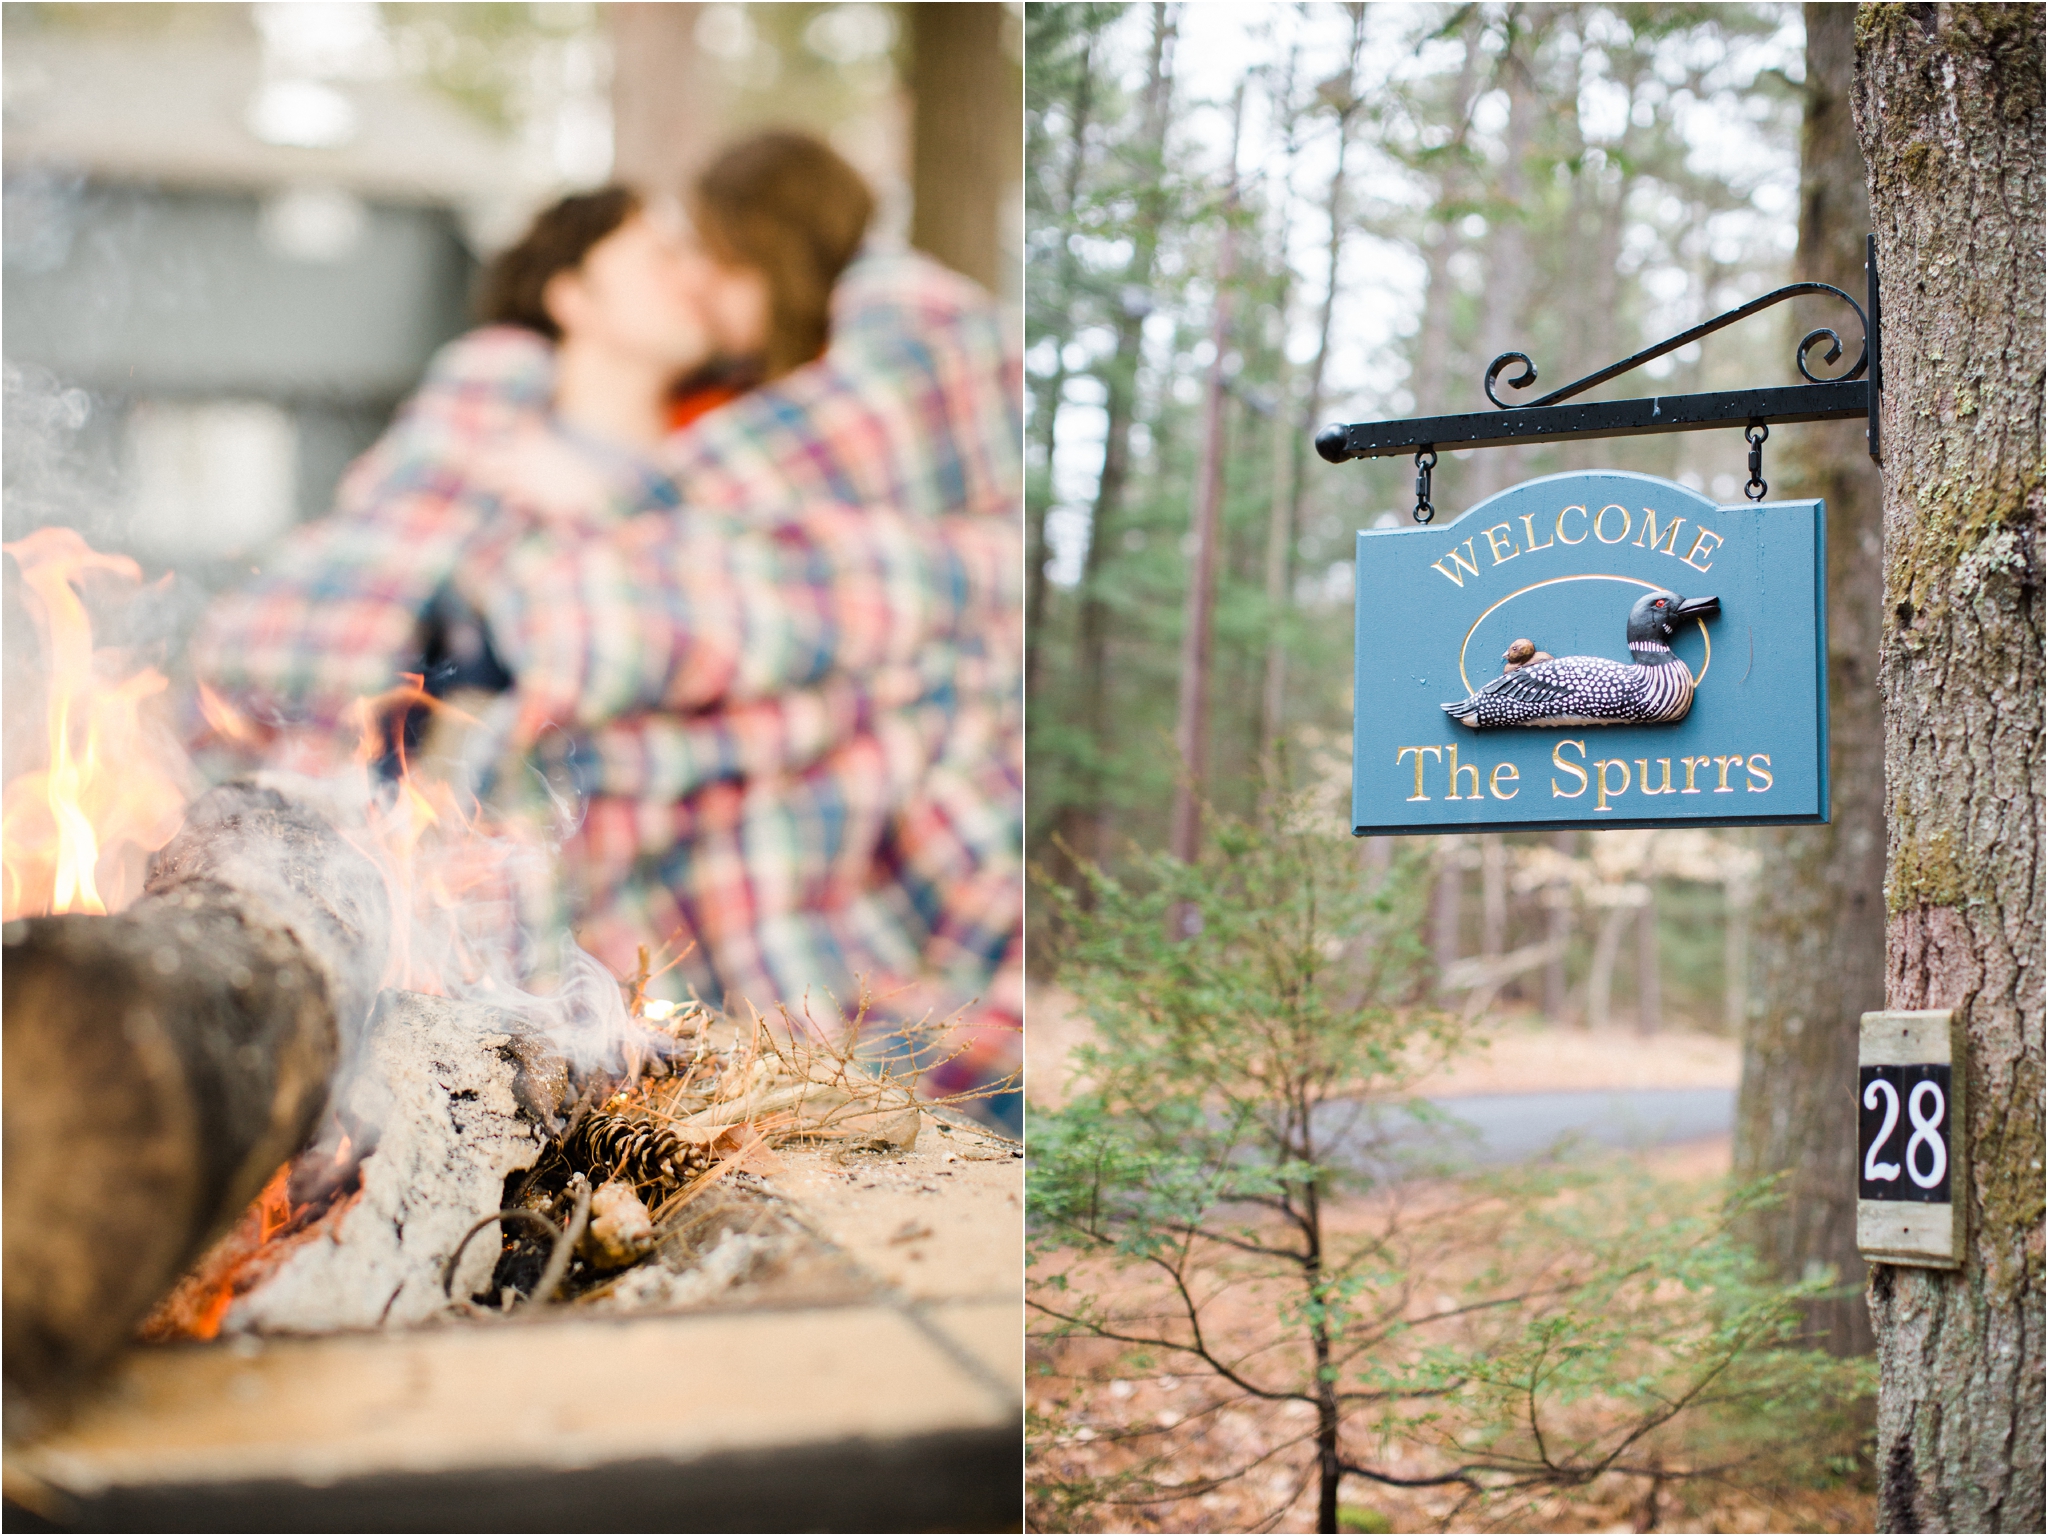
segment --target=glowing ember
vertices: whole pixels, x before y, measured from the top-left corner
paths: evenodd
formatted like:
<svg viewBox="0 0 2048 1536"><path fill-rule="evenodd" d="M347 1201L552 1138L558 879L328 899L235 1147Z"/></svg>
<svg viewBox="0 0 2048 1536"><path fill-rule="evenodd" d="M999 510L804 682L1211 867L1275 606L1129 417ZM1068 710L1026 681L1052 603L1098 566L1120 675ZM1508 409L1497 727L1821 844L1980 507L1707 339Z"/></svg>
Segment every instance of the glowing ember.
<svg viewBox="0 0 2048 1536"><path fill-rule="evenodd" d="M118 647L96 647L84 589L121 601L133 598L141 587L141 570L132 560L93 551L76 531L53 526L2 547L20 568L24 601L40 640L46 738L44 764L9 781L0 808L0 849L5 917L117 910L139 893L146 857L175 833L196 781L163 715L166 678L156 668L135 668Z"/></svg>
<svg viewBox="0 0 2048 1536"><path fill-rule="evenodd" d="M137 1337L152 1343L215 1339L233 1302L267 1278L293 1247L332 1226L360 1194L354 1183L339 1184L304 1205L293 1206L289 1189L293 1163L280 1167L230 1231L215 1244L138 1327Z"/></svg>

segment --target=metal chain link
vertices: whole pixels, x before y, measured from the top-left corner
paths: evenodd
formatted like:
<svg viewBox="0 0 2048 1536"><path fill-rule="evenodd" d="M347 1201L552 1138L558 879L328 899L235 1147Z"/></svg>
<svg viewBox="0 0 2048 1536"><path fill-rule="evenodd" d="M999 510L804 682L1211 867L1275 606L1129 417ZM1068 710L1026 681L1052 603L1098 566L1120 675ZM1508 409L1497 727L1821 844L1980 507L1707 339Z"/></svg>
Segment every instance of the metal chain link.
<svg viewBox="0 0 2048 1536"><path fill-rule="evenodd" d="M1750 446L1748 458L1749 478L1744 488L1745 497L1753 501L1761 501L1768 491L1768 484L1762 478L1763 445L1769 435L1768 425L1760 421L1752 421L1745 429L1745 438Z"/></svg>
<svg viewBox="0 0 2048 1536"><path fill-rule="evenodd" d="M1417 473L1415 485L1417 501L1412 516L1417 524L1429 524L1434 518L1434 508L1430 499L1432 471L1438 461L1438 456L1433 446L1424 446L1415 454Z"/></svg>

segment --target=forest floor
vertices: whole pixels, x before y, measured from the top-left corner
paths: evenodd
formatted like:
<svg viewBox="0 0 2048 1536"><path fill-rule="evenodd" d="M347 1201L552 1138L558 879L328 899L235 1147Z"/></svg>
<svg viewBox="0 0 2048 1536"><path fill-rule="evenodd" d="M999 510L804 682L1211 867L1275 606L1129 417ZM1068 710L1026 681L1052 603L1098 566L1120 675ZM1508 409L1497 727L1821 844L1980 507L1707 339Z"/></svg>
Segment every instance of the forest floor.
<svg viewBox="0 0 2048 1536"><path fill-rule="evenodd" d="M1315 1491L1303 1436L1313 1425L1305 1404L1218 1403L1210 1380L1127 1368L1119 1348L1099 1341L1039 1339L1030 1348L1027 1390L1033 1412L1031 1524L1034 1529L1235 1531L1315 1529ZM1354 1477L1345 1486L1340 1526L1355 1531L1493 1530L1552 1531L1855 1531L1872 1529L1875 1499L1853 1487L1759 1486L1741 1481L1667 1481L1653 1488L1644 1478L1607 1477L1558 1495L1491 1511L1460 1506L1456 1490L1367 1487ZM1410 1090L1439 1101L1505 1094L1536 1096L1585 1091L1734 1090L1740 1074L1740 1045L1726 1037L1675 1029L1645 1037L1628 1028L1597 1031L1553 1024L1531 1011L1490 1017L1475 1031L1483 1040L1453 1062L1417 1079ZM1027 1033L1028 1098L1035 1107L1057 1104L1073 1089L1074 1051L1088 1040L1091 1026L1063 991L1034 987ZM1706 1210L1717 1203L1731 1162L1731 1137L1723 1134L1643 1147L1615 1161L1671 1187L1674 1199ZM1155 1480L1160 1455L1170 1454L1170 1481L1206 1490L1169 1502L1120 1502L1119 1480L1137 1471ZM1090 1265L1086 1276L1099 1302L1146 1311L1143 1281ZM1393 1476L1415 1476L1438 1470L1428 1455L1390 1442L1374 1460ZM1214 1316L1219 1329L1250 1345L1268 1309L1246 1298L1243 1317ZM1359 1199L1333 1215L1336 1227L1373 1220L1373 1202Z"/></svg>

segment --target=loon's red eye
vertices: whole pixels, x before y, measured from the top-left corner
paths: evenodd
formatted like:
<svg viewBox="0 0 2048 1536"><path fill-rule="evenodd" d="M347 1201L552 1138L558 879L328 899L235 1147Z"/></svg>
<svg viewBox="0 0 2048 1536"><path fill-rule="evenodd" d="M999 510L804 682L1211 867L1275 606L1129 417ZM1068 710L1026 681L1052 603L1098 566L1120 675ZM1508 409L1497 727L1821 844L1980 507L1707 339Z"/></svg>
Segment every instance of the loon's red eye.
<svg viewBox="0 0 2048 1536"><path fill-rule="evenodd" d="M1666 601L1662 599L1656 599L1653 605L1658 608L1664 608L1666 605Z"/></svg>

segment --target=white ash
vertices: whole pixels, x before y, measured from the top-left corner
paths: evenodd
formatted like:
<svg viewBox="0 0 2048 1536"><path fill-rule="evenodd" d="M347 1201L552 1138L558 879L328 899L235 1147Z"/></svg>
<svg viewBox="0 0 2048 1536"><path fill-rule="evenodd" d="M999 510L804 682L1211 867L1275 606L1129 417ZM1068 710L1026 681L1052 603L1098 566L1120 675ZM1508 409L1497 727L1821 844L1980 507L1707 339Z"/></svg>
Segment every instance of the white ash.
<svg viewBox="0 0 2048 1536"><path fill-rule="evenodd" d="M416 1324L453 1310L440 1282L445 1262L472 1223L500 1207L506 1177L535 1163L542 1145L537 1130L560 1108L560 1066L510 1016L489 1007L408 993L386 993L368 1034L358 1071L340 1097L343 1120L376 1128L376 1149L361 1163L362 1196L330 1232L303 1245L269 1279L235 1304L224 1323L228 1331L299 1333ZM495 1225L475 1235L464 1250L452 1287L456 1303L488 1287L502 1244Z"/></svg>
<svg viewBox="0 0 2048 1536"><path fill-rule="evenodd" d="M625 1275L602 1297L589 1303L592 1310L636 1312L682 1308L713 1302L784 1261L802 1246L799 1236L783 1231L754 1232L728 1229L715 1244L694 1260L690 1269L679 1273L658 1261L647 1263Z"/></svg>

